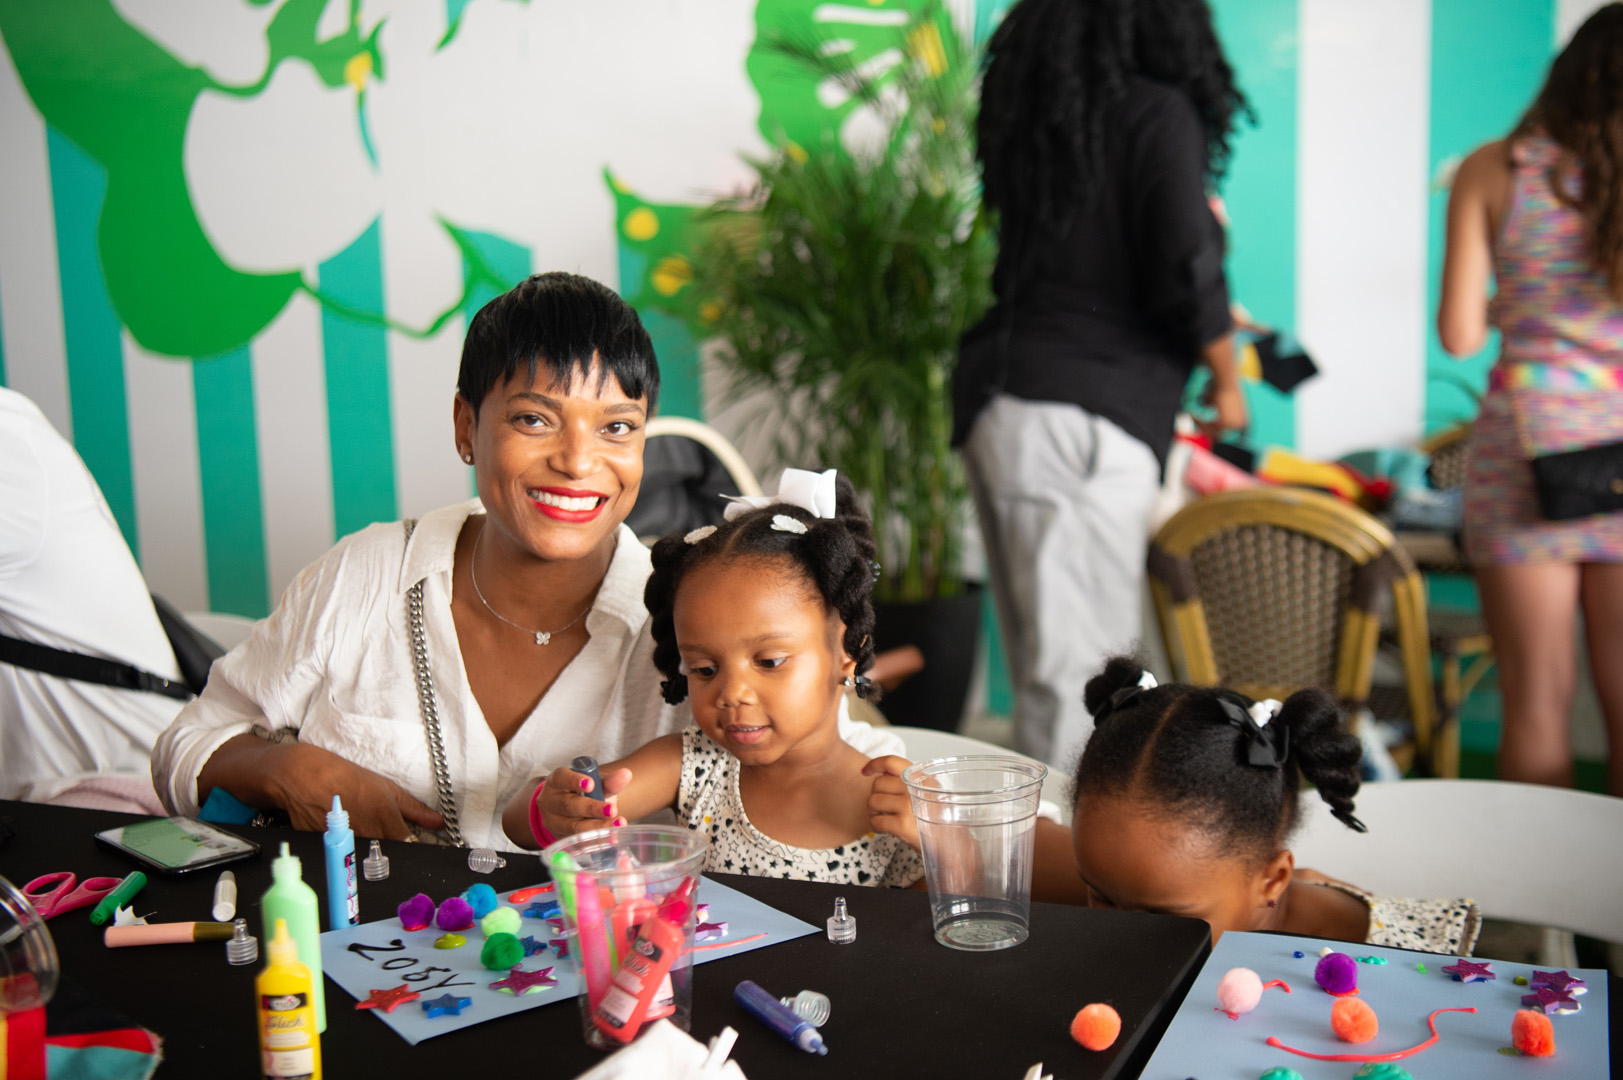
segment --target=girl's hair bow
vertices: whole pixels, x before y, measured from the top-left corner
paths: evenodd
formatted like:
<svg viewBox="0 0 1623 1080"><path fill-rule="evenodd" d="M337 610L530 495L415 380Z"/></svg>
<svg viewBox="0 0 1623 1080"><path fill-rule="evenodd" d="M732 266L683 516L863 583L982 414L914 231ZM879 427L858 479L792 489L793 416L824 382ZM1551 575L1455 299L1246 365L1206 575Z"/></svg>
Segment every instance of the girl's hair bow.
<svg viewBox="0 0 1623 1080"><path fill-rule="evenodd" d="M727 521L751 510L780 503L799 507L822 519L835 518L837 498L836 483L837 470L829 469L820 473L791 468L783 470L776 496L725 496L730 501L724 512Z"/></svg>

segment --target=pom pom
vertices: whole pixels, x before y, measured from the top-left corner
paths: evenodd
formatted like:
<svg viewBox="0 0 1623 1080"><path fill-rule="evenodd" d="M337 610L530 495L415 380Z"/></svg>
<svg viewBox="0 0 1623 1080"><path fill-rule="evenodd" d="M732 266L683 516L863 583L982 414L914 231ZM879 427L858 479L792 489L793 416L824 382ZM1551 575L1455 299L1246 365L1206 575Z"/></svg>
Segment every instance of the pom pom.
<svg viewBox="0 0 1623 1080"><path fill-rule="evenodd" d="M1085 1048L1095 1051L1104 1050L1114 1043L1121 1031L1121 1018L1115 1009L1106 1004L1095 1003L1086 1006L1077 1013L1070 1026L1070 1033L1073 1039Z"/></svg>
<svg viewBox="0 0 1623 1080"><path fill-rule="evenodd" d="M1316 965L1314 976L1316 982L1327 992L1333 995L1342 996L1356 992L1358 975L1356 962L1346 954L1332 951L1320 959Z"/></svg>
<svg viewBox="0 0 1623 1080"><path fill-rule="evenodd" d="M1411 1074L1394 1062L1373 1062L1364 1064L1354 1075L1355 1080L1413 1080Z"/></svg>
<svg viewBox="0 0 1623 1080"><path fill-rule="evenodd" d="M473 919L481 919L497 907L499 902L496 892L490 885L483 883L477 883L462 893L460 897L469 904L472 910Z"/></svg>
<svg viewBox="0 0 1623 1080"><path fill-rule="evenodd" d="M1547 1015L1533 1010L1526 1009L1515 1012L1512 1024L1512 1046L1524 1055L1540 1057L1554 1056L1556 1050L1552 1023Z"/></svg>
<svg viewBox="0 0 1623 1080"><path fill-rule="evenodd" d="M475 921L471 905L465 900L459 897L450 897L440 904L435 917L436 924L442 931L458 931L471 927Z"/></svg>
<svg viewBox="0 0 1623 1080"><path fill-rule="evenodd" d="M516 935L522 924L520 913L511 907L502 906L485 916L480 921L481 930L487 937L501 933Z"/></svg>
<svg viewBox="0 0 1623 1080"><path fill-rule="evenodd" d="M523 944L511 933L499 932L490 936L481 950L480 961L485 968L495 971L506 971L521 963L526 955Z"/></svg>
<svg viewBox="0 0 1623 1080"><path fill-rule="evenodd" d="M425 894L420 893L398 906L397 914L405 930L412 931L426 928L433 919L435 912L435 905L432 899Z"/></svg>
<svg viewBox="0 0 1623 1080"><path fill-rule="evenodd" d="M1334 1004L1331 1011L1331 1027L1337 1037L1346 1043L1359 1044L1371 1041L1378 1034L1378 1018L1373 1008L1364 1001L1355 997L1344 997Z"/></svg>
<svg viewBox="0 0 1623 1080"><path fill-rule="evenodd" d="M1282 1067L1275 1067L1260 1075L1259 1080L1304 1080L1303 1075L1293 1069Z"/></svg>
<svg viewBox="0 0 1623 1080"><path fill-rule="evenodd" d="M1256 1008L1264 991L1260 977L1249 968L1237 967L1226 972L1220 979L1216 988L1217 1008L1226 1013L1233 1019Z"/></svg>

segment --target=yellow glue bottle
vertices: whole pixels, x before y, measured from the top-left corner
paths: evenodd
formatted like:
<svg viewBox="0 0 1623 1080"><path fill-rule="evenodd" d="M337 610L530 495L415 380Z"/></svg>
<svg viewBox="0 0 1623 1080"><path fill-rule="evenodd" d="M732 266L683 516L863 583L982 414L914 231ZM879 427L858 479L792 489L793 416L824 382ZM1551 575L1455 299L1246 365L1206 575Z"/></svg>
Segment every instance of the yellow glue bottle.
<svg viewBox="0 0 1623 1080"><path fill-rule="evenodd" d="M273 936L268 944L269 962L256 979L255 986L263 1076L269 1080L321 1080L319 1037L312 999L312 980L309 968L299 961L297 945L284 920L276 918Z"/></svg>

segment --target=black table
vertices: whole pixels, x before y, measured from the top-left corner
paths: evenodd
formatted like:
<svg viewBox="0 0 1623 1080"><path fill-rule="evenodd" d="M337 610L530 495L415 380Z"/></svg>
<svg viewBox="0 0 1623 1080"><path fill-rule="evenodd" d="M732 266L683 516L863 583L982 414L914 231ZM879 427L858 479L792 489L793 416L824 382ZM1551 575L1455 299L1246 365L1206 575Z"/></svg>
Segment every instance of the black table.
<svg viewBox="0 0 1623 1080"><path fill-rule="evenodd" d="M732 1057L754 1078L940 1075L1018 1078L1038 1060L1063 1080L1136 1076L1209 951L1207 924L1194 920L1035 904L1030 939L1014 949L973 955L941 947L932 938L927 897L923 893L719 875L718 880L821 928L837 895L845 895L859 927L855 944L835 947L819 934L704 964L695 970L692 1032L703 1042L728 1024L740 1032ZM64 975L165 1040L161 1076L258 1076L252 981L260 966L231 968L220 942L107 950L84 908L50 920ZM329 980L322 1063L330 1077L576 1075L602 1059L581 1040L579 1014L573 1002L545 1006L410 1045L374 1018L354 1010L351 997ZM92 833L134 819L126 815L0 801L0 817L10 818L16 835L0 851L0 873L19 887L49 871L121 877L132 865L95 843ZM360 882L362 920L374 921L417 892L444 898L484 879L501 893L545 880L539 860L520 855L486 879L467 871L464 851L386 842L393 872L386 882ZM732 987L748 977L781 997L816 988L832 998L833 1018L822 1030L831 1052L825 1059L801 1053L765 1029L732 1001ZM284 839L302 859L307 883L324 894L320 834L243 827L234 829L264 846L260 859L236 863L240 912L264 945L257 899L270 884L269 859ZM208 871L186 877L151 879L134 906L161 922L207 919L216 873ZM1068 1037L1068 1023L1079 1008L1093 1001L1110 1001L1124 1017L1123 1036L1100 1054L1083 1050Z"/></svg>

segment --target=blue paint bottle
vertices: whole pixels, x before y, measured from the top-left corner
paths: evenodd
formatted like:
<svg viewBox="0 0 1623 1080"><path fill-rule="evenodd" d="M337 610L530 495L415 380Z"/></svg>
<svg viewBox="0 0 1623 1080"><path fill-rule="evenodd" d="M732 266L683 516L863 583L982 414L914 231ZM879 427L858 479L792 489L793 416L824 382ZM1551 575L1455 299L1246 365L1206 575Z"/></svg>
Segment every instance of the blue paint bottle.
<svg viewBox="0 0 1623 1080"><path fill-rule="evenodd" d="M349 825L349 815L342 808L339 796L334 795L331 809L327 815L327 828L323 838L327 886L329 929L334 930L359 924L357 877L354 834Z"/></svg>

